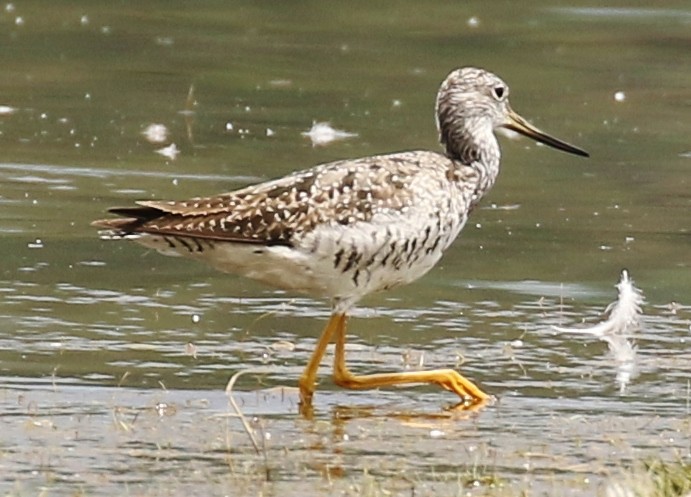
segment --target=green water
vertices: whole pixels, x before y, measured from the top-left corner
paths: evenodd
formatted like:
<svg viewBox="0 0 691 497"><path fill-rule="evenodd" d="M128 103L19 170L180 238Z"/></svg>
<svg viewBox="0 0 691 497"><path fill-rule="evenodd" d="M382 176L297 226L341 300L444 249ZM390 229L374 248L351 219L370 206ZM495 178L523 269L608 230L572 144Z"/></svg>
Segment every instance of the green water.
<svg viewBox="0 0 691 497"><path fill-rule="evenodd" d="M688 35L691 13L686 2L666 2L638 8L623 3L601 8L588 3L508 2L203 2L22 2L1 5L0 34L0 110L0 317L0 489L3 495L206 495L412 495L457 495L460 475L478 467L501 480L503 490L480 483L485 492L597 496L623 465L646 456L688 459L691 314L689 86ZM459 367L501 401L469 419L436 418L452 395L430 387L348 393L333 387L325 364L312 422L298 417L294 386L329 311L325 303L290 295L186 261L162 257L133 244L101 242L89 224L109 207L149 198L184 198L221 192L330 160L408 149L438 149L432 106L438 85L451 69L474 64L498 73L511 87L512 107L541 128L591 152L587 161L521 140L501 139L504 154L499 181L435 271L413 285L366 299L352 321L351 366L363 373L414 367ZM614 285L626 267L646 296L644 327L638 336L637 374L622 394L605 344L552 332L550 325L597 321L616 294ZM232 417L223 390L231 374L247 367L263 370L240 380L235 388L258 433L268 434L264 455L256 455L238 420ZM322 120L358 136L315 148L301 133ZM171 138L161 145L149 144L141 133L150 123L166 124ZM172 161L154 151L173 142L181 153Z"/></svg>

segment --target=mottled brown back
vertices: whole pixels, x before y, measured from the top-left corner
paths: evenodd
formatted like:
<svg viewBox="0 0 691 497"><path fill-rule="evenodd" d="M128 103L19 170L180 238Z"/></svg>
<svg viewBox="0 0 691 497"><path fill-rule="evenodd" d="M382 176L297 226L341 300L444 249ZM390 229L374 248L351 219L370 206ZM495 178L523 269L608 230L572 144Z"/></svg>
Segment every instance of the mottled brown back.
<svg viewBox="0 0 691 497"><path fill-rule="evenodd" d="M313 230L318 224L333 223L347 225L360 221L368 221L375 213L399 211L412 204L410 182L421 169L420 159L430 160L430 154L439 161L448 162L442 155L428 152L405 152L325 164L275 180L217 196L180 201L139 201L137 207L113 208L108 211L124 218L94 221L94 225L115 231L117 235L144 233L195 237L224 241L292 246L292 236Z"/></svg>

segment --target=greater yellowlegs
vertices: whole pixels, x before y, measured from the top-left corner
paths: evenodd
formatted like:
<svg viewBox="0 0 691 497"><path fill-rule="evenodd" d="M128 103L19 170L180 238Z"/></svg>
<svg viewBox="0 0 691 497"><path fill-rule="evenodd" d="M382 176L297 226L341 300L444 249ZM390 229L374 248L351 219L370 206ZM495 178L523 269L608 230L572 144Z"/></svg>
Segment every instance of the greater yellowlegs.
<svg viewBox="0 0 691 497"><path fill-rule="evenodd" d="M335 340L333 379L337 385L355 390L410 383L435 383L459 396L463 405L478 405L490 397L453 369L362 375L353 375L345 365L346 320L348 312L364 295L410 283L429 271L461 231L471 211L494 183L499 171L500 149L493 129L503 126L565 152L588 157L585 151L545 134L516 114L508 104L509 88L499 77L482 69L467 67L452 71L440 86L436 102L437 125L443 153L418 150L326 163L284 177L220 195L181 201L139 201L137 206L109 209L121 217L95 221L93 225L107 229L106 237L131 238L164 254L203 260L221 271L242 275L282 288L331 299L331 316L298 383L302 406L311 405L319 366L328 344Z"/></svg>

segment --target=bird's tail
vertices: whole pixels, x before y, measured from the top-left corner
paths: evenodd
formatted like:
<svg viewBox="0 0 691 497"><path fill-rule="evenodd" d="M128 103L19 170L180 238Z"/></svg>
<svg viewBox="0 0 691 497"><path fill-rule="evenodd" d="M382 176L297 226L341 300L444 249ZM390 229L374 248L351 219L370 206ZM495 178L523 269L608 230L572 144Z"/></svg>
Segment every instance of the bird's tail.
<svg viewBox="0 0 691 497"><path fill-rule="evenodd" d="M118 239L130 237L136 237L142 225L151 220L161 216L164 213L159 209L153 207L143 206L135 207L114 207L107 211L122 217L94 220L91 225L99 228L103 228L103 231L99 231L99 236L103 239Z"/></svg>

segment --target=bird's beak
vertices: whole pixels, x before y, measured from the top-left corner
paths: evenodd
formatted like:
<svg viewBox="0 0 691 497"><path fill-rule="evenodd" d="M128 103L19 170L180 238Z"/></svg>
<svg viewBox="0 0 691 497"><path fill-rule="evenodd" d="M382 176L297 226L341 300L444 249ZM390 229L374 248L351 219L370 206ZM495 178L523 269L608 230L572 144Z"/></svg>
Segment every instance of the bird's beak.
<svg viewBox="0 0 691 497"><path fill-rule="evenodd" d="M528 122L514 111L509 109L507 121L503 126L551 147L576 155L586 157L590 157L586 151L553 137L543 132Z"/></svg>

